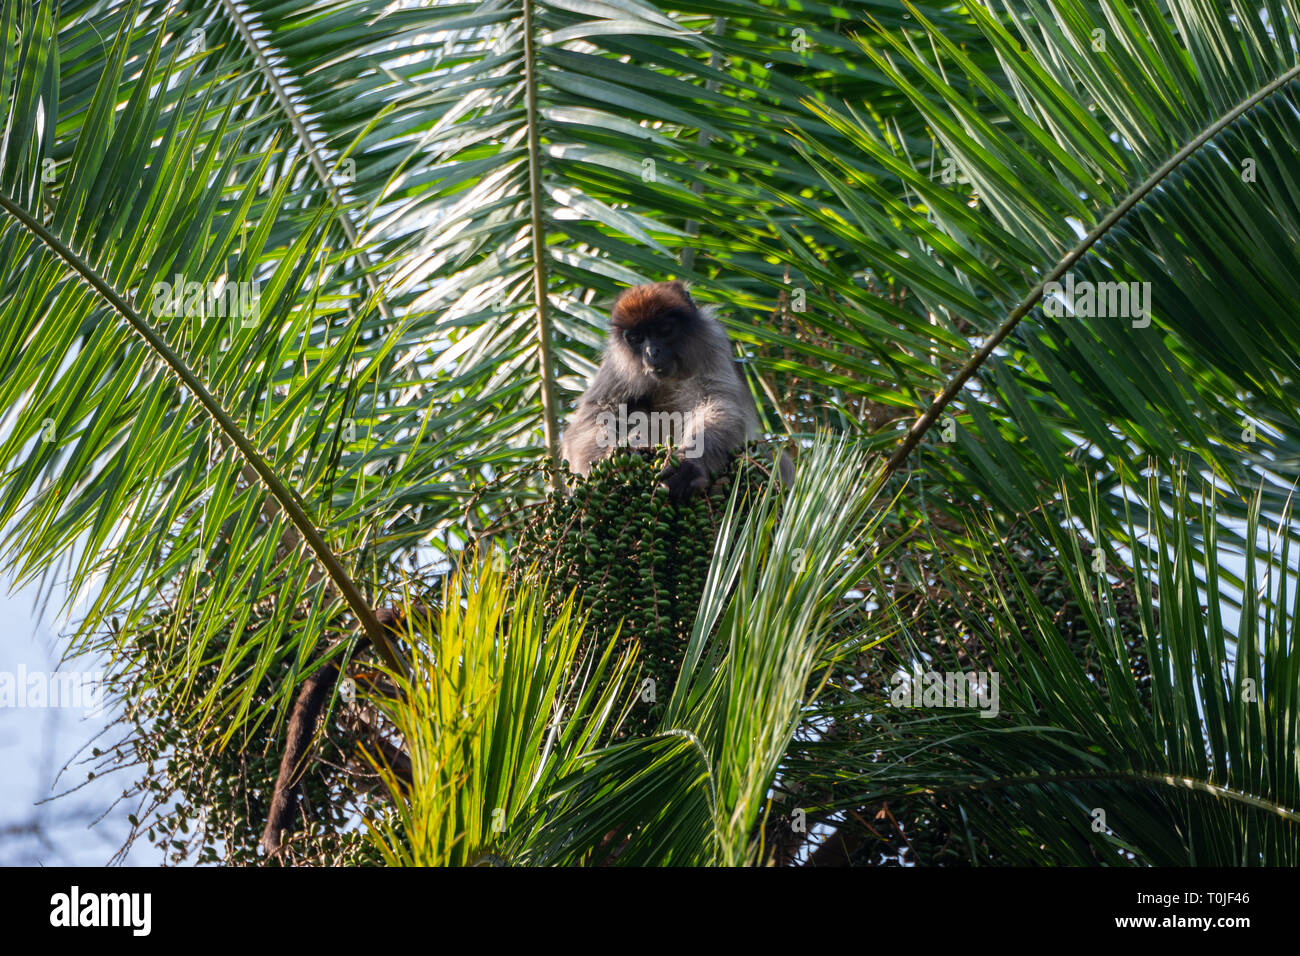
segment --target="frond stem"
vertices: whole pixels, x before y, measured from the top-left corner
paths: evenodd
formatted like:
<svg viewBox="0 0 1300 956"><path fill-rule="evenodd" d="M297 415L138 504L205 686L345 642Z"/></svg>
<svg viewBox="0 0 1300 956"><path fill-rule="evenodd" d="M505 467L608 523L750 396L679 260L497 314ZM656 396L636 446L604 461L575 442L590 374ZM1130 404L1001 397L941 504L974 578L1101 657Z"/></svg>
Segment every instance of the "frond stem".
<svg viewBox="0 0 1300 956"><path fill-rule="evenodd" d="M1158 168L1107 215L1077 244L1054 267L1028 294L958 373L951 379L926 412L915 422L886 465L886 475L891 474L899 468L937 420L944 409L979 370L998 346L1041 299L1048 284L1057 281L1142 200L1195 152L1246 112L1300 75L1300 63L1261 88L1207 127Z"/></svg>
<svg viewBox="0 0 1300 956"><path fill-rule="evenodd" d="M40 240L88 285L110 304L163 360L237 448L296 528L326 571L388 666L399 672L404 671L382 626L337 556L325 541L293 491L285 485L238 425L183 360L149 324L89 265L75 252L5 193L0 192L0 206Z"/></svg>

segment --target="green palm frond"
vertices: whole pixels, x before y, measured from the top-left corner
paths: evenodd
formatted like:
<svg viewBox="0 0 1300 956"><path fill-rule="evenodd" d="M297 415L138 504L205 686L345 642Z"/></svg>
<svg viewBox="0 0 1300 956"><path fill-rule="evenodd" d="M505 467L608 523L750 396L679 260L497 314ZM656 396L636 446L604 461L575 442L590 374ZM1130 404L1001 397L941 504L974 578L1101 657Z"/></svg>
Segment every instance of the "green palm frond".
<svg viewBox="0 0 1300 956"><path fill-rule="evenodd" d="M545 589L526 583L512 585L488 564L464 567L447 581L429 632L418 635L425 643L410 674L396 675L397 695L383 705L404 742L411 769L409 780L400 780L391 768L380 765L381 777L396 796L397 820L371 832L387 863L403 865L467 865L497 860L509 864L535 853L534 814L546 803L557 780L573 770L581 756L617 730L633 662L631 654L615 659L613 641L595 652L571 597L552 620L545 619Z"/></svg>
<svg viewBox="0 0 1300 956"><path fill-rule="evenodd" d="M387 653L387 643L341 552L347 540L324 531L319 502L309 499L337 456L343 393L323 387L330 371L355 362L355 332L312 292L313 278L329 273L328 261L309 267L322 251L322 228L307 228L287 247L269 247L269 226L286 201L291 176L265 184L274 151L246 157L229 142L232 101L209 89L196 100L154 45L148 57L127 69L130 30L124 27L73 137L67 164L44 162L65 145L59 126L36 119L61 114L56 50L59 43L46 5L12 32L21 77L6 104L10 132L33 131L6 141L0 186L5 256L0 292L5 334L0 357L7 425L0 451L6 481L0 511L12 568L20 580L68 558L71 598L86 601L77 632L84 640L115 613L128 631L163 604L199 607L191 664L202 660L205 640L288 587L311 622L298 662L346 608ZM201 701L204 707L234 708L278 654L292 605L280 604L280 614L248 634L241 659L225 660L222 669L244 676L228 697ZM183 694L189 675L180 673L173 689ZM56 188L46 191L49 168Z"/></svg>
<svg viewBox="0 0 1300 956"><path fill-rule="evenodd" d="M1138 552L1126 574L1132 596L1126 610L1113 572L1097 574L1075 539L1056 536L1054 562L1096 652L1092 671L1074 655L1060 614L1018 569L979 595L966 578L970 609L956 623L965 646L985 648L964 664L948 653L905 651L898 657L901 673L962 673L984 666L998 679L994 713L936 707L896 709L887 696L859 702L883 724L853 744L810 758L819 769L803 779L834 785L838 805L855 809L883 800L924 803L958 838L975 833L984 849L966 856L966 862L1246 866L1293 866L1300 854L1300 771L1294 742L1300 726L1300 648L1294 636L1297 607L1287 572L1292 555L1289 535L1265 532L1256 496L1245 531L1247 583L1240 621L1232 622L1210 537L1209 578L1199 576L1200 549L1189 533L1189 520L1198 509L1201 527L1217 527L1212 504L1197 504L1182 478L1174 477L1178 506L1153 526L1149 552ZM977 552L985 553L984 580L994 581L994 567L1017 568L1016 559L985 532L976 533ZM1096 520L1100 503L1094 495L1088 520ZM1156 494L1159 478L1153 475L1148 494Z"/></svg>
<svg viewBox="0 0 1300 956"><path fill-rule="evenodd" d="M1065 480L1079 494L1087 472L1105 481L1113 514L1119 514L1118 482L1142 475L1148 456L1165 462L1191 451L1226 485L1240 491L1256 486L1254 471L1292 454L1284 436L1295 432L1296 239L1300 208L1294 152L1276 147L1295 138L1297 12L1289 3L1272 8L1267 31L1243 8L1236 17L1197 3L1008 4L1012 25L977 4L970 9L999 63L992 69L949 40L920 7L910 7L924 35L882 27L861 41L862 52L906 95L929 126L935 145L923 154L906 149L879 123L851 110L810 101L809 107L861 151L849 159L805 136L804 147L839 200L839 207L787 193L786 202L866 260L869 287L861 288L862 266L840 268L813 254L797 233L768 242L766 249L806 277L815 304L844 329L876 330L881 344L857 349L860 367L825 368L823 357L786 341L811 380L921 415L893 454L896 468L919 446L928 468L979 486L995 507L1014 515ZM1044 287L1067 276L1087 283L1149 283L1149 316L1052 315L1045 311ZM1265 486L1264 510L1276 515L1284 505L1286 484ZM952 445L934 442L945 415L954 424ZM1243 519L1245 506L1228 501L1224 513ZM913 304L900 309L893 292L904 288Z"/></svg>

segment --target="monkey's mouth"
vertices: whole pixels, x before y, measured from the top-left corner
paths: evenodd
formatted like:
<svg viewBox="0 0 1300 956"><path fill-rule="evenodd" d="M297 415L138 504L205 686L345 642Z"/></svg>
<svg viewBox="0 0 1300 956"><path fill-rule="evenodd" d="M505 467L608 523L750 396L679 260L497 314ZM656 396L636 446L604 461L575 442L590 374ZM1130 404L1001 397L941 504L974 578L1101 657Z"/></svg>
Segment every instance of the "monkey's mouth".
<svg viewBox="0 0 1300 956"><path fill-rule="evenodd" d="M657 380L663 380L671 377L672 369L670 365L662 365L656 366L646 363L643 366L644 372L647 376Z"/></svg>

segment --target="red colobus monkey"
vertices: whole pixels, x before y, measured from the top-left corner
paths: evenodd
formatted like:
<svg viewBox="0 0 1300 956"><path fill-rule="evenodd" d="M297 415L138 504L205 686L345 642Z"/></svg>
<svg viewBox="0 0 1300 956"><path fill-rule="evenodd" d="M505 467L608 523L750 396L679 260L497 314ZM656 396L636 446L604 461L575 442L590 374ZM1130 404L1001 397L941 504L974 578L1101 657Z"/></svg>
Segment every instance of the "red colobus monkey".
<svg viewBox="0 0 1300 956"><path fill-rule="evenodd" d="M679 500L706 488L711 477L726 466L730 454L758 433L758 418L754 401L733 359L731 343L721 323L709 309L698 307L680 281L639 285L623 291L615 302L603 360L570 420L561 442L561 454L575 474L587 476L592 464L620 445L643 447L672 443L676 457L659 477L672 497ZM783 455L780 464L783 479L792 479L792 465Z"/></svg>

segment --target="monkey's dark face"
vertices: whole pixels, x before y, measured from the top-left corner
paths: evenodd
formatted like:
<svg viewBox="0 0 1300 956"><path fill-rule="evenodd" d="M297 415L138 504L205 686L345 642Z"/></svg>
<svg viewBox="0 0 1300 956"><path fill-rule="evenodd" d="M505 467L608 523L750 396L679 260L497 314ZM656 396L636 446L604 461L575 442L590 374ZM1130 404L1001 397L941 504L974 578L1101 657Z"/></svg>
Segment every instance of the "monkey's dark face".
<svg viewBox="0 0 1300 956"><path fill-rule="evenodd" d="M611 333L622 354L622 358L644 376L656 381L668 381L689 373L686 358L700 317L693 302L680 283L661 283L631 288L620 297L613 312Z"/></svg>
<svg viewBox="0 0 1300 956"><path fill-rule="evenodd" d="M657 380L667 380L674 377L679 367L678 347L681 337L677 321L666 319L618 331L627 350L639 360L642 373Z"/></svg>

